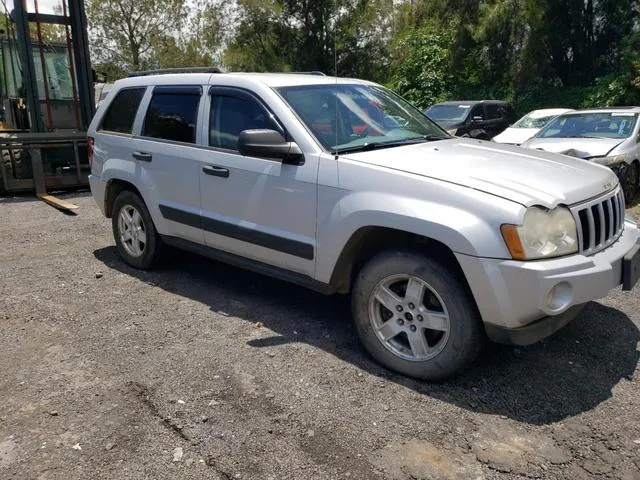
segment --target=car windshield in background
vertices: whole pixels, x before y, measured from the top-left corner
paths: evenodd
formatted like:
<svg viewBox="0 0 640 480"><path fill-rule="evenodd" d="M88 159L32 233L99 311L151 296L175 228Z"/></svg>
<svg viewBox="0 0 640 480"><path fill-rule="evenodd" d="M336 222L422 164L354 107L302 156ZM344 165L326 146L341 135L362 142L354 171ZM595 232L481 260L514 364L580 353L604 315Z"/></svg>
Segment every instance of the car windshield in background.
<svg viewBox="0 0 640 480"><path fill-rule="evenodd" d="M434 105L427 110L426 113L433 121L455 122L459 122L465 119L472 105Z"/></svg>
<svg viewBox="0 0 640 480"><path fill-rule="evenodd" d="M638 113L616 112L596 112L594 113L586 113L563 115L551 121L537 136L539 138L617 138L621 139L629 137L633 131L638 117Z"/></svg>
<svg viewBox="0 0 640 480"><path fill-rule="evenodd" d="M556 117L556 115L547 116L541 117L536 118L529 115L526 115L510 127L512 128L535 128L540 129L544 127L545 125Z"/></svg>
<svg viewBox="0 0 640 480"><path fill-rule="evenodd" d="M387 89L375 86L354 84L320 85L282 87L277 90L314 135L325 149L339 153L344 152L390 147L401 145L450 138L447 134L414 107Z"/></svg>

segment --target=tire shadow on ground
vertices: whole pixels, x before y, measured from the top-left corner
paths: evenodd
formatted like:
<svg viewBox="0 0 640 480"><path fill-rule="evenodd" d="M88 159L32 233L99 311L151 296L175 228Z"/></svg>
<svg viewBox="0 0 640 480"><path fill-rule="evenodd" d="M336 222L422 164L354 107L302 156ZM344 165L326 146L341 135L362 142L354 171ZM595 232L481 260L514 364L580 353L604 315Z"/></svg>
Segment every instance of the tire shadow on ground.
<svg viewBox="0 0 640 480"><path fill-rule="evenodd" d="M518 421L534 424L547 424L591 410L612 396L612 389L622 380L632 378L640 357L637 347L640 336L638 328L623 312L594 302L590 303L574 321L548 339L528 347L512 347L490 344L471 368L457 378L439 384L416 381L389 371L375 363L361 347L351 323L348 297L344 296L326 297L298 286L249 272L189 253L168 248L163 263L154 271L139 271L123 263L114 246L94 251L95 257L109 267L164 290L207 305L211 310L252 322L260 322L278 335L248 342L251 347L261 348L290 343L305 342L369 373L471 411L505 416Z"/></svg>

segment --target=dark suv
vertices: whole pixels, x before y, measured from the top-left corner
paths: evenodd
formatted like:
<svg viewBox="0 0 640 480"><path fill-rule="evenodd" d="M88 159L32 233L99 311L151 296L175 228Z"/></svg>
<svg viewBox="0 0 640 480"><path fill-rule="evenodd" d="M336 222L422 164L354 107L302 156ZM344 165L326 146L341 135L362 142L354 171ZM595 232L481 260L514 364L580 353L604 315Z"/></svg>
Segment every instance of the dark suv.
<svg viewBox="0 0 640 480"><path fill-rule="evenodd" d="M516 119L515 111L507 102L492 100L483 100L479 101L456 101L444 102L433 105L425 112L427 116L438 124L450 134L487 140L492 138L500 133L513 123Z"/></svg>

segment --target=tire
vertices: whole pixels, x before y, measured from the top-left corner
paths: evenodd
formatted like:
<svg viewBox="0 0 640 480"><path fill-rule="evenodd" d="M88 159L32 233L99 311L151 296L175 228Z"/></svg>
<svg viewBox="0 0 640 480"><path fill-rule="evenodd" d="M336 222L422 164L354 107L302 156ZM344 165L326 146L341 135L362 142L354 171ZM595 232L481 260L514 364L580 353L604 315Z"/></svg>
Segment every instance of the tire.
<svg viewBox="0 0 640 480"><path fill-rule="evenodd" d="M481 319L470 293L462 280L442 263L420 254L404 251L389 251L380 254L367 263L357 276L352 291L352 312L356 330L364 346L374 359L389 369L407 376L424 380L437 381L459 374L477 357L486 339ZM421 285L423 289L422 300L410 300L421 298L416 288ZM383 306L381 300L392 307L395 303L395 312ZM382 292L391 292L393 296L388 296Z"/></svg>
<svg viewBox="0 0 640 480"><path fill-rule="evenodd" d="M622 186L626 204L630 205L636 197L638 191L639 177L640 174L637 162L633 162L620 170L619 177Z"/></svg>
<svg viewBox="0 0 640 480"><path fill-rule="evenodd" d="M115 241L118 252L125 262L138 269L149 269L159 259L162 248L162 243L146 206L142 199L134 192L126 190L117 195L113 205L112 226Z"/></svg>
<svg viewBox="0 0 640 480"><path fill-rule="evenodd" d="M5 172L11 177L17 179L28 179L32 178L32 169L30 156L27 150L12 149L10 153L9 149L2 149L2 159L5 168Z"/></svg>

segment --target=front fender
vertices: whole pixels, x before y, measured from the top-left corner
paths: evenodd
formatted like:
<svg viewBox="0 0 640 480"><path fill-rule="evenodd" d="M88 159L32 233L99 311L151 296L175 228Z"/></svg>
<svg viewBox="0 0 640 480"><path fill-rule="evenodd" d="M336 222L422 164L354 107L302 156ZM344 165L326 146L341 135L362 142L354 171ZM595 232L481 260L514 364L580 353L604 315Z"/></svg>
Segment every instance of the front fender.
<svg viewBox="0 0 640 480"><path fill-rule="evenodd" d="M503 239L500 234L499 223L484 218L492 219L490 215L481 216L469 210L440 204L436 202L375 192L354 193L342 198L324 218L319 218L318 233L316 279L328 283L341 253L351 237L359 230L366 227L384 227L418 235L439 241L454 252L472 256L482 256L496 258L510 258Z"/></svg>

